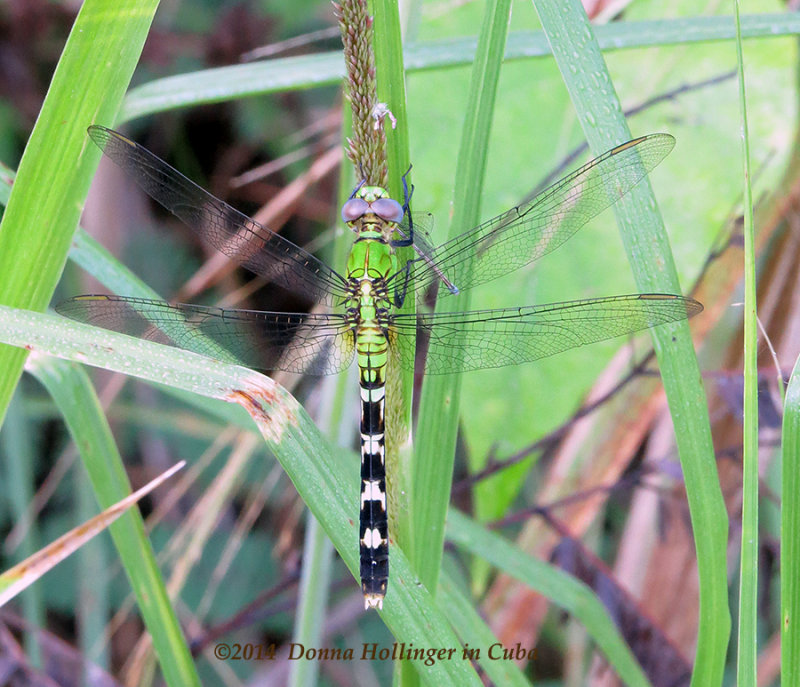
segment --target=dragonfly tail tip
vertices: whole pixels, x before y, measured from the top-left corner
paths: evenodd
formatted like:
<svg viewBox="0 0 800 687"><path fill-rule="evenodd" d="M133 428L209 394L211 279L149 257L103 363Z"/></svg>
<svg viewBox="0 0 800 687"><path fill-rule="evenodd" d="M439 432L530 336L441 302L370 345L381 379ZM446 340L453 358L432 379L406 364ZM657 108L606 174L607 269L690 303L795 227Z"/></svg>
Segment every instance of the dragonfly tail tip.
<svg viewBox="0 0 800 687"><path fill-rule="evenodd" d="M375 608L378 610L382 610L384 596L374 593L364 594L365 611L371 608Z"/></svg>

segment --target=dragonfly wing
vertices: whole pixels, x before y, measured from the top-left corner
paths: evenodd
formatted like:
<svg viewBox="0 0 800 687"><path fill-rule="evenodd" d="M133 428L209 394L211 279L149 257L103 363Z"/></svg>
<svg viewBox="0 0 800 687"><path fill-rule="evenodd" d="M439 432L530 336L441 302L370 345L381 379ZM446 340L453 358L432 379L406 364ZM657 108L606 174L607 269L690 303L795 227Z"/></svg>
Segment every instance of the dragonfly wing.
<svg viewBox="0 0 800 687"><path fill-rule="evenodd" d="M298 373L333 374L349 366L354 356L354 340L352 329L340 314L315 314L285 313L231 309L184 304L172 305L162 301L114 296L79 296L60 303L56 308L57 312L72 319L136 337L188 350L224 361L262 370L281 370Z"/></svg>
<svg viewBox="0 0 800 687"><path fill-rule="evenodd" d="M398 225L397 231L401 238L406 239L411 235L413 226L413 236L414 250L419 254L430 254L433 250L431 236L434 220L432 214L427 212L413 212L413 222L409 221L408 217Z"/></svg>
<svg viewBox="0 0 800 687"><path fill-rule="evenodd" d="M427 257L413 260L414 291L422 293L443 274L460 290L495 279L532 262L560 246L586 223L629 191L670 152L674 145L674 138L667 134L654 134L629 141L607 152L550 186L529 202L516 207L437 247Z"/></svg>
<svg viewBox="0 0 800 687"><path fill-rule="evenodd" d="M396 291L402 301L408 291L408 279L412 273L420 273L420 269L414 265L424 263L426 269L431 271L433 275L433 280L439 280L450 293L458 293L458 289L447 276L438 266L432 256L435 250L431 242L431 231L433 224L433 216L429 213L413 213L413 224L409 219L398 225L397 232L404 239L412 238L413 242L413 249L419 257L414 260L408 260L398 272L390 276L387 281Z"/></svg>
<svg viewBox="0 0 800 687"><path fill-rule="evenodd" d="M114 131L98 126L91 126L88 131L92 140L150 196L188 225L213 247L255 273L305 297L330 305L345 292L345 281L340 275L310 254L281 236L262 226L203 189L143 147Z"/></svg>
<svg viewBox="0 0 800 687"><path fill-rule="evenodd" d="M452 313L433 313L413 315L398 314L392 319L392 328L400 334L411 333L415 328L424 337L429 337L425 374L441 374L459 371L498 367L532 361L571 349L667 323L686 319L702 311L702 304L690 298L661 294L636 294L525 307ZM402 349L398 351L402 366L414 369L413 352L402 353Z"/></svg>

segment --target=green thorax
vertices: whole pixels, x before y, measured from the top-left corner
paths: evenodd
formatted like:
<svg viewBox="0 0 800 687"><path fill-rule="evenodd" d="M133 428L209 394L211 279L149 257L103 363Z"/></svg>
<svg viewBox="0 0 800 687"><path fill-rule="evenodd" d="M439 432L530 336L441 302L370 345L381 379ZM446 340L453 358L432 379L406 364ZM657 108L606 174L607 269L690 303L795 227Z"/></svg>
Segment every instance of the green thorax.
<svg viewBox="0 0 800 687"><path fill-rule="evenodd" d="M372 282L384 280L398 270L397 261L391 241L403 214L402 206L390 198L386 190L377 186L362 186L343 208L342 214L347 224L357 237L348 259L346 273L348 280L367 280Z"/></svg>
<svg viewBox="0 0 800 687"><path fill-rule="evenodd" d="M390 245L379 238L366 237L358 239L351 249L347 264L347 276L348 280L354 279L359 281L366 280L373 281L384 280L393 273L397 271L397 260L393 249Z"/></svg>

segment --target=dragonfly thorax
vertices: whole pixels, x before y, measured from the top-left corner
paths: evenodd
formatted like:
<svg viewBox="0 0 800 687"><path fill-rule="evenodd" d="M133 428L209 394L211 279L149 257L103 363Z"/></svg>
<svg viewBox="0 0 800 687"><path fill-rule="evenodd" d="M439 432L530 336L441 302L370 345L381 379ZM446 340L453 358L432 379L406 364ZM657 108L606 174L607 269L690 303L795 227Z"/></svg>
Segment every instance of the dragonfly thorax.
<svg viewBox="0 0 800 687"><path fill-rule="evenodd" d="M349 282L356 281L360 283L365 280L373 282L384 280L390 275L397 271L397 258L391 245L385 242L380 238L361 238L354 243L347 264L347 277Z"/></svg>

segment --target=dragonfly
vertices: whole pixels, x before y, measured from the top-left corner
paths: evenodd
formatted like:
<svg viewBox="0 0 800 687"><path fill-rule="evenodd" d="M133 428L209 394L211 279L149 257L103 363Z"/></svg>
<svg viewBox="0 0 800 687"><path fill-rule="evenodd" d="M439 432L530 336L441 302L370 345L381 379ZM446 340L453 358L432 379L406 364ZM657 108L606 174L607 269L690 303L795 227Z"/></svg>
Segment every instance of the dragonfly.
<svg viewBox="0 0 800 687"><path fill-rule="evenodd" d="M186 349L259 370L324 375L341 372L356 359L359 370L361 475L359 537L361 586L366 608L382 609L389 578L389 545L385 459L385 383L390 354L404 369L415 369L415 345L397 345L419 334L427 339L425 374L445 374L533 361L580 346L691 317L703 309L699 301L676 294L634 294L528 306L443 313L423 307L431 289L442 284L441 297L490 281L528 264L557 248L591 219L630 190L671 151L675 140L668 134L647 135L619 145L551 185L532 200L511 209L434 248L414 225L407 186L403 205L381 187L361 184L341 207L342 220L356 235L343 275L278 234L261 225L209 193L143 147L116 132L98 125L88 128L89 137L150 196L199 234L205 241L252 272L310 300L328 306L329 312L274 312L184 304L115 295L79 295L56 306L59 313L73 319L137 337ZM395 247L412 244L418 255L401 264ZM416 313L397 311L409 296L421 304Z"/></svg>

